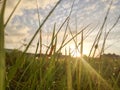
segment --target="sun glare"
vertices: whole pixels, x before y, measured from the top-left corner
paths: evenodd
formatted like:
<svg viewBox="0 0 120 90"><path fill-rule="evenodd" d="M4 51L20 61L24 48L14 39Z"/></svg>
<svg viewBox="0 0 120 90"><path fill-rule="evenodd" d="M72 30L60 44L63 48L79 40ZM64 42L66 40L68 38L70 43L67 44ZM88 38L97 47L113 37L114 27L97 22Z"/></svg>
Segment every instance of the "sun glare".
<svg viewBox="0 0 120 90"><path fill-rule="evenodd" d="M89 50L85 49L83 49L83 54L88 56L89 54Z"/></svg>
<svg viewBox="0 0 120 90"><path fill-rule="evenodd" d="M81 57L80 50L76 49L75 48L72 44L71 47L70 47L72 51L71 55L74 57ZM83 49L83 55L87 55L88 57L89 53L89 50L88 50L84 48Z"/></svg>
<svg viewBox="0 0 120 90"><path fill-rule="evenodd" d="M80 57L81 56L79 52L78 51L74 51L71 55L74 57Z"/></svg>

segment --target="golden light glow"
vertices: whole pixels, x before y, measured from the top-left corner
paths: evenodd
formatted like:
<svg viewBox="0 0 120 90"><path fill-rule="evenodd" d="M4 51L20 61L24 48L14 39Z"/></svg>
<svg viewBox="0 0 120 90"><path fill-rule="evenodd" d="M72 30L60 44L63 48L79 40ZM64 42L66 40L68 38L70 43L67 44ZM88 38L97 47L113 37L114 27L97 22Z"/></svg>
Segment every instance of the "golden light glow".
<svg viewBox="0 0 120 90"><path fill-rule="evenodd" d="M77 51L74 51L71 55L74 57L80 57L80 53L76 50Z"/></svg>
<svg viewBox="0 0 120 90"><path fill-rule="evenodd" d="M84 47L83 52L83 54L88 56L89 54L89 49L88 51L86 47L86 50Z"/></svg>
<svg viewBox="0 0 120 90"><path fill-rule="evenodd" d="M86 63L86 59L85 61L82 57L81 60L82 63L85 67L90 73L92 76L97 77L100 82L103 83L104 83L105 87L106 85L107 90L113 90L112 86L98 73L87 61Z"/></svg>
<svg viewBox="0 0 120 90"><path fill-rule="evenodd" d="M75 48L75 46L74 45L70 45L71 55L74 57L81 57L80 51L80 47L79 50ZM87 47L86 49L84 46L83 51L83 55L87 55L88 56L89 55L89 51Z"/></svg>

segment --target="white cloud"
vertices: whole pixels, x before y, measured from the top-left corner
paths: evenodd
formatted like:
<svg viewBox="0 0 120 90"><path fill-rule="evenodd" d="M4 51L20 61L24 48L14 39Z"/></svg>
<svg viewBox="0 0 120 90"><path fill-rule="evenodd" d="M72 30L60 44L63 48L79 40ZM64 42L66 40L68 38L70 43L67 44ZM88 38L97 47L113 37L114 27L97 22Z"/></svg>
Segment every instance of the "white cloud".
<svg viewBox="0 0 120 90"><path fill-rule="evenodd" d="M21 0L21 2L19 6L20 9L32 9L37 7L36 0ZM37 0L38 2L39 7L41 8L45 8L50 5L54 5L58 0ZM16 4L19 0L12 0L12 3L11 0L7 0L7 9L13 9L14 8Z"/></svg>
<svg viewBox="0 0 120 90"><path fill-rule="evenodd" d="M87 7L87 6L83 9L86 11L92 11L96 9L96 5L98 4L94 3L96 4L93 4Z"/></svg>
<svg viewBox="0 0 120 90"><path fill-rule="evenodd" d="M20 27L19 24L13 25L12 25L8 24L10 25L6 28L8 30L6 31L8 35L6 37L6 43L9 43L14 44L12 43L17 43L21 40L27 37L28 35L29 37L29 33L27 32L29 32L29 28L21 25Z"/></svg>
<svg viewBox="0 0 120 90"><path fill-rule="evenodd" d="M52 5L58 1L59 0L38 0L39 2L39 6L42 8L44 8L48 6L48 5Z"/></svg>
<svg viewBox="0 0 120 90"><path fill-rule="evenodd" d="M16 15L22 15L23 14L23 10L25 9L30 10L36 9L37 7L36 0L21 0L21 2L17 9L12 17L14 17ZM12 0L7 0L7 5L6 3L7 8L6 6L5 20L7 19L12 11L19 0L14 0L10 1ZM53 6L58 0L38 0L39 9L40 8L44 9L49 6Z"/></svg>
<svg viewBox="0 0 120 90"><path fill-rule="evenodd" d="M86 2L90 2L90 0L85 0Z"/></svg>

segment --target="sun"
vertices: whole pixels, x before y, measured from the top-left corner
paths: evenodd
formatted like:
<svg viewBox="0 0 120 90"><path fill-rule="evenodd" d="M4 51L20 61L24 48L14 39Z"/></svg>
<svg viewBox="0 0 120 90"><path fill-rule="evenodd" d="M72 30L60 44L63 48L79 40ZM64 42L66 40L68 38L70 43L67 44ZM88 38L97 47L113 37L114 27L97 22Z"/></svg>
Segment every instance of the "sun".
<svg viewBox="0 0 120 90"><path fill-rule="evenodd" d="M71 51L71 56L74 57L81 57L80 50L74 47L76 46L72 45L71 45L70 49L71 49L70 53Z"/></svg>
<svg viewBox="0 0 120 90"><path fill-rule="evenodd" d="M75 51L72 52L74 53L70 54L74 57L80 57L80 55L81 57L80 52L78 52L77 50Z"/></svg>
<svg viewBox="0 0 120 90"><path fill-rule="evenodd" d="M83 55L84 55L88 56L89 54L89 50L85 49L83 49Z"/></svg>
<svg viewBox="0 0 120 90"><path fill-rule="evenodd" d="M71 54L72 57L81 57L80 49L76 49L72 44L71 47L70 47L72 51ZM88 48L83 48L83 55L84 55L88 56L89 54L89 50L86 49Z"/></svg>

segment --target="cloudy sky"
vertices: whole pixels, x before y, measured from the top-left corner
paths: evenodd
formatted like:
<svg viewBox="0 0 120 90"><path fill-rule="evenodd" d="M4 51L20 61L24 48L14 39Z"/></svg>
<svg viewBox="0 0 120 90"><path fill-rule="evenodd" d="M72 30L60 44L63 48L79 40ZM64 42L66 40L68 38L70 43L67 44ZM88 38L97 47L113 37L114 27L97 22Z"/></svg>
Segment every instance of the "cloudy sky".
<svg viewBox="0 0 120 90"><path fill-rule="evenodd" d="M81 29L89 24L91 25L84 31L84 39L87 35L86 32L92 32L84 41L84 54L86 54L88 53L96 35L100 27L103 22L107 10L111 1L111 0L75 0L69 24L73 34L76 32L76 25L78 33ZM7 32L6 39L6 48L21 48L19 47L23 44L21 43L28 43L35 32L38 28L39 26L39 22L38 17L36 0L21 0L21 2L11 19L6 28L6 34ZM51 37L54 25L56 22L56 30L58 29L61 24L62 24L69 14L74 0L62 0L55 10L46 22L42 28L43 37L42 35L43 40L43 44L48 45ZM118 21L118 23L116 26L109 35L107 40L106 43L106 48L107 48L105 52L108 53L113 53L120 54L120 21ZM115 22L118 17L120 14L120 0L113 0L114 1L111 8L104 30L107 31L108 31ZM40 22L42 22L57 2L59 0L37 0L38 2L39 8ZM5 16L5 21L6 21L14 7L19 0L7 0L7 6ZM29 50L30 52L34 52L35 48L35 47L32 46L36 46L38 41L39 35L38 35L33 42L32 45ZM58 37L58 46L59 48L59 43L61 42L65 29L65 27L63 27ZM73 42L70 42L69 44L65 46L65 48L69 49L69 47L74 50L75 46ZM70 35L69 30L67 33L69 37L68 37L66 41L70 39L71 36ZM80 35L77 37L79 42L80 42L80 38L81 36ZM103 37L101 37L100 45L101 45L103 41L102 40ZM45 51L45 47L43 47L43 52ZM64 52L64 51L65 50L61 51Z"/></svg>

